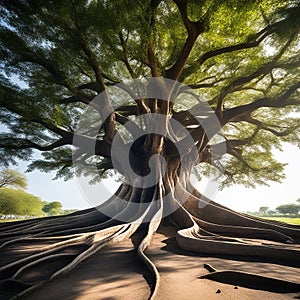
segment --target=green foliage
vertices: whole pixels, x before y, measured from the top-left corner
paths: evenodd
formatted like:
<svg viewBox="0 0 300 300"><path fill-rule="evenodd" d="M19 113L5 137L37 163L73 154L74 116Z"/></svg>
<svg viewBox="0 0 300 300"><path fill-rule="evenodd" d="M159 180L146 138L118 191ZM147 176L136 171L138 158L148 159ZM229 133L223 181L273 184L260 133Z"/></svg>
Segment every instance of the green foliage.
<svg viewBox="0 0 300 300"><path fill-rule="evenodd" d="M73 175L71 167L72 167L72 153L71 149L67 148L61 148L48 152L43 152L42 154L43 160L40 159L35 161L29 165L27 171L31 171L37 169L43 172L50 172L54 170L58 171L54 179L57 179L62 177L66 180L70 179Z"/></svg>
<svg viewBox="0 0 300 300"><path fill-rule="evenodd" d="M300 218L296 218L280 217L265 217L266 219L282 222L290 224L299 225L300 225Z"/></svg>
<svg viewBox="0 0 300 300"><path fill-rule="evenodd" d="M25 192L21 190L17 190L6 188L2 188L4 189L0 189L0 213L7 215L15 215L38 216L42 216L43 214L42 209L43 205L41 199L31 194Z"/></svg>
<svg viewBox="0 0 300 300"><path fill-rule="evenodd" d="M297 215L299 213L300 209L300 205L294 204L285 204L278 206L276 209L279 213L293 215Z"/></svg>
<svg viewBox="0 0 300 300"><path fill-rule="evenodd" d="M56 201L52 202L50 202L45 204L42 209L43 211L49 215L58 215L62 213L62 204L60 202Z"/></svg>
<svg viewBox="0 0 300 300"><path fill-rule="evenodd" d="M21 188L25 189L27 186L27 180L25 176L16 170L4 169L0 172L0 189L4 188L5 187L10 187Z"/></svg>
<svg viewBox="0 0 300 300"><path fill-rule="evenodd" d="M259 208L259 212L263 214L267 214L267 213L269 209L269 207L265 206L263 206Z"/></svg>
<svg viewBox="0 0 300 300"><path fill-rule="evenodd" d="M31 161L29 170L38 169L46 172L57 171L57 177L71 178L75 170L85 174L90 157L81 163L83 155L79 157L78 169L72 164L71 151L72 136L84 107L100 91L91 57L96 61L103 78L103 83L108 86L134 78L141 79L152 75L148 55L150 45L155 51L155 58L159 75L165 76L181 54L189 34L183 18L202 23L201 32L188 56L178 80L193 87L194 100L185 93L170 115L172 116L188 108L197 112L197 105L192 101L207 101L215 110L221 100L224 111L266 100L266 105L246 112L223 122L222 136L228 143L228 152L217 156L215 164L225 171L223 185L238 184L249 186L276 181L280 182L284 177L284 164L273 159L273 148L281 149L282 141L300 145L299 88L284 97L285 93L299 82L300 55L299 51L300 11L299 1L292 0L284 1L275 0L177 1L187 10L183 14L174 1L145 0L49 1L7 1L1 1L0 16L0 63L2 71L0 75L0 120L8 130L0 134L0 164L6 166L20 159ZM107 170L113 168L107 158L99 158L99 175L105 176ZM211 162L206 161L195 172L201 175L208 174ZM34 160L32 148L43 151L42 159ZM96 135L99 140L103 138L104 133L102 128ZM62 138L68 142L58 145L54 144ZM14 83L17 77L22 82L21 87ZM231 141L241 141L231 147ZM127 111L122 116L131 116Z"/></svg>

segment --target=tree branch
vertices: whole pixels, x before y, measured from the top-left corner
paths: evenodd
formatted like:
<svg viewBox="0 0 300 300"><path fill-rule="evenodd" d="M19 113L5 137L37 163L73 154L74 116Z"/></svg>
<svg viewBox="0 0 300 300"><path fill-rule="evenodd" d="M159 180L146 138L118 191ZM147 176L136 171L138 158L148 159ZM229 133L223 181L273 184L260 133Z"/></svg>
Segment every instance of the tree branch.
<svg viewBox="0 0 300 300"><path fill-rule="evenodd" d="M93 138L81 135L75 134L74 137L72 145L78 148L74 153L73 158L75 160L81 156L84 155L88 155L89 157L94 155L101 156L105 158L111 158L111 144L104 140L100 140Z"/></svg>
<svg viewBox="0 0 300 300"><path fill-rule="evenodd" d="M236 79L227 86L224 87L217 98L218 99L216 111L216 114L222 116L224 97L229 93L234 90L235 87L240 86L251 81L256 78L262 75L264 75L268 73L274 68L276 63L282 56L287 49L293 41L296 35L297 35L297 31L293 34L292 34L286 43L279 52L272 60L272 61L261 67L250 75L244 76Z"/></svg>
<svg viewBox="0 0 300 300"><path fill-rule="evenodd" d="M181 15L182 20L187 30L188 34L184 45L181 51L178 56L176 61L171 68L166 71L166 78L174 80L178 79L185 65L191 51L200 33L204 32L205 28L202 20L195 22L190 21L187 14L187 0L173 0L175 4L176 4Z"/></svg>
<svg viewBox="0 0 300 300"><path fill-rule="evenodd" d="M158 68L156 59L154 46L152 42L150 41L148 45L148 59L147 63L151 70L151 73L152 77L159 77L160 75Z"/></svg>
<svg viewBox="0 0 300 300"><path fill-rule="evenodd" d="M65 104L80 102L81 103L88 104L95 98L90 96L83 94L85 93L80 92L76 92L75 95L71 96L72 97L63 98L60 102L60 103Z"/></svg>
<svg viewBox="0 0 300 300"><path fill-rule="evenodd" d="M126 42L123 37L122 32L119 32L119 37L121 44L122 50L123 48L123 56L122 60L124 63L132 78L136 78L136 75L131 66L128 59L127 46Z"/></svg>
<svg viewBox="0 0 300 300"><path fill-rule="evenodd" d="M270 132L276 136L281 137L286 136L290 134L293 128L296 128L300 126L289 127L287 130L281 131L279 131L269 127L269 126L273 126L265 123L254 118L250 115L248 115L246 116L241 118L240 117L238 122L243 121L257 126L257 129L262 130L264 130Z"/></svg>
<svg viewBox="0 0 300 300"><path fill-rule="evenodd" d="M118 113L116 113L116 121L121 124L124 125L129 132L134 138L137 136L142 136L144 133L144 131L135 123L128 118Z"/></svg>
<svg viewBox="0 0 300 300"><path fill-rule="evenodd" d="M61 128L60 128L52 123L42 118L34 117L30 118L26 118L26 121L30 121L41 125L45 127L47 129L67 139L68 137L69 139L72 135L72 132L67 131Z"/></svg>
<svg viewBox="0 0 300 300"><path fill-rule="evenodd" d="M92 52L88 47L86 42L85 42L84 38L80 37L81 46L82 50L83 50L87 57L87 60L90 64L95 74L97 84L99 85L99 90L102 94L103 96L101 100L104 102L102 106L104 108L100 110L101 115L103 118L104 124L105 138L108 142L112 143L114 137L116 133L115 120L114 111L111 105L108 94L107 94L102 74L100 67L97 62L96 58ZM103 115L106 111L110 111L110 114L107 116Z"/></svg>
<svg viewBox="0 0 300 300"><path fill-rule="evenodd" d="M69 145L72 143L72 139L71 141L65 138L60 139L48 145L44 146L38 144L31 141L27 139L15 138L7 138L9 139L2 138L1 141L5 143L0 143L0 148L7 149L36 149L40 151L49 151L57 148L62 146ZM7 139L8 143L5 142Z"/></svg>
<svg viewBox="0 0 300 300"><path fill-rule="evenodd" d="M137 115L138 114L137 110L137 106L133 105L122 105L115 109L116 112L119 112L124 116Z"/></svg>
<svg viewBox="0 0 300 300"><path fill-rule="evenodd" d="M195 65L189 67L184 70L184 78L188 77L190 75L194 72L195 68L200 66L201 65L206 61L211 58L224 54L229 53L236 51L248 49L253 48L259 46L260 43L270 35L274 33L280 26L283 23L280 21L278 22L267 26L259 32L256 34L248 37L248 41L234 45L230 46L223 47L218 49L212 50L205 53L199 58ZM183 80L183 78L180 79Z"/></svg>
<svg viewBox="0 0 300 300"><path fill-rule="evenodd" d="M248 104L232 108L224 111L223 114L222 124L225 124L239 115L248 114L254 111L259 108L264 107L275 107L280 108L292 105L298 105L300 104L300 100L298 99L289 99L292 94L298 89L300 88L300 82L299 82L293 85L288 89L281 95L275 98L262 98Z"/></svg>

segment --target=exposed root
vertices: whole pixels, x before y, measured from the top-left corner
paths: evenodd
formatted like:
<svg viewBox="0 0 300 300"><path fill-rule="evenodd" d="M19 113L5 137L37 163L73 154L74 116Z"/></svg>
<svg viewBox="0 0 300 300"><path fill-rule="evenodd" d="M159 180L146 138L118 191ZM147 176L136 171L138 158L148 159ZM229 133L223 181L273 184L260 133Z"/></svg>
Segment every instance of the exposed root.
<svg viewBox="0 0 300 300"><path fill-rule="evenodd" d="M130 224L131 225L125 225L120 228L113 234L107 237L103 238L98 237L94 240L92 245L85 251L79 255L70 263L66 266L55 273L50 277L50 281L51 280L61 275L65 274L73 269L81 262L97 252L101 249L109 244L109 243L118 242L130 236L136 229L134 225Z"/></svg>
<svg viewBox="0 0 300 300"><path fill-rule="evenodd" d="M149 299L154 299L157 293L157 292L159 285L160 278L159 273L156 267L151 261L145 254L144 251L149 245L151 241L153 235L156 231L161 223L163 209L162 202L160 199L160 207L156 214L154 216L149 225L147 234L146 235L138 247L137 252L140 259L147 267L151 273L152 274L152 278L151 293Z"/></svg>
<svg viewBox="0 0 300 300"><path fill-rule="evenodd" d="M216 272L217 271L214 267L209 264L204 264L204 268L205 268L210 272Z"/></svg>
<svg viewBox="0 0 300 300"><path fill-rule="evenodd" d="M0 234L0 250L6 253L10 251L18 256L12 262L10 257L0 268L0 274L3 286L17 285L12 299L22 298L29 292L52 280L69 272L82 262L105 247L129 238L140 228L143 233L143 238L139 245L136 245L138 257L142 261L149 271L148 282L150 286L150 299L154 299L159 287L160 277L156 267L145 254L145 250L149 245L154 234L162 223L164 211L174 211L167 219L178 228L176 239L178 244L182 249L207 255L220 255L244 257L255 256L264 259L276 259L281 263L287 261L292 264L299 264L300 248L296 244L300 239L300 232L299 227L292 227L276 222L270 222L235 212L229 209L204 198L194 188L180 186L173 189L171 183L167 188L172 191L163 204L164 185L160 183L157 187L148 189L132 188L124 185L119 190L117 195L125 201L114 201L113 197L101 206L101 213L95 209L91 209L65 216L25 221L8 224L0 224L2 230ZM244 277L245 281L252 281L259 286L265 284L273 285L277 283L298 290L299 284L288 282L278 282L273 278L262 279L258 275L231 271L217 271L212 267L208 268L211 273L202 277L217 280L223 280L228 277L233 283L237 274ZM31 272L52 260L60 260L61 265L45 278L29 282L23 279ZM17 247L24 247L22 252L16 251ZM114 215L114 219L108 216Z"/></svg>
<svg viewBox="0 0 300 300"><path fill-rule="evenodd" d="M288 247L288 245L270 244L263 243L262 241L254 240L253 241L244 239L240 240L235 239L233 240L229 240L221 236L219 237L213 236L213 237L201 235L201 228L195 223L191 227L184 229L178 231L176 238L178 245L185 250L212 255L225 255L243 257L251 257L253 256L263 258L276 259L280 259L292 262L294 264L298 262L300 251Z"/></svg>
<svg viewBox="0 0 300 300"><path fill-rule="evenodd" d="M23 272L32 267L42 263L49 260L53 260L56 258L66 256L74 256L74 254L61 253L59 254L55 254L49 255L45 257L39 259L27 264L20 268L18 270L12 277L12 279L17 279Z"/></svg>
<svg viewBox="0 0 300 300"><path fill-rule="evenodd" d="M266 220L257 218L233 211L208 199L200 194L195 188L190 186L189 191L179 185L176 192L187 200L183 205L191 214L202 222L201 226L209 231L226 235L231 235L243 237L260 238L289 243L296 243L300 242L300 231L299 226L289 226L288 224L284 225L280 222ZM258 230L263 229L264 231Z"/></svg>
<svg viewBox="0 0 300 300"><path fill-rule="evenodd" d="M32 286L32 285L28 283L24 283L23 281L12 279L8 279L0 282L0 293L1 299L15 299L19 298L20 299L18 295L21 295L25 289L26 290L28 291ZM14 294L17 294L17 296L14 296Z"/></svg>
<svg viewBox="0 0 300 300"><path fill-rule="evenodd" d="M69 272L84 260L110 244L117 243L132 236L146 219L151 220L149 224L147 233L137 250L140 258L145 264L153 276L154 280L151 286L151 295L155 295L159 279L158 273L154 265L143 252L149 244L162 219L162 201L151 201L145 210L141 210L139 206L135 211L130 206L130 201L134 201L134 193L128 193L128 203L122 210L117 213L115 218L107 220L91 226L85 226L76 228L72 228L74 218L67 218L66 223L68 229L61 231L63 221L52 223L47 220L41 220L44 226L48 227L50 231L36 232L37 228L41 229L42 225L34 223L33 228L34 234L23 235L27 233L28 223L21 232L20 237L5 241L0 248L8 248L19 243L46 242L51 244L35 249L33 253L0 267L0 273L6 280L14 280L20 282L20 277L27 272L30 272L32 268L49 261L64 257L73 258L69 263L53 273L46 281L40 281L27 285L19 294L15 295L15 298L22 297L31 292L45 283ZM6 234L1 234L4 241L10 235L17 234L18 226L12 226L12 228L6 226ZM132 221L117 225L115 219L127 217L130 212ZM66 235L60 235L73 230L78 233ZM94 216L95 211L89 211L87 215ZM76 250L78 246L84 247L83 251ZM100 229L96 231L88 231L95 228ZM79 233L84 229L89 229L83 233ZM55 231L55 235L50 234ZM67 250L72 250L70 254ZM51 236L44 236L45 234Z"/></svg>
<svg viewBox="0 0 300 300"><path fill-rule="evenodd" d="M276 231L272 229L247 227L240 226L222 225L212 223L203 221L195 217L193 218L200 227L212 233L216 233L220 235L240 237L246 238L259 239L266 239L279 242L286 243L292 243L294 242L292 238L280 232Z"/></svg>
<svg viewBox="0 0 300 300"><path fill-rule="evenodd" d="M228 284L240 286L253 289L258 289L272 292L285 293L291 293L300 291L300 284L293 282L279 279L246 272L227 270L222 271L218 271L210 265L203 265L211 272L198 278L204 279L208 279Z"/></svg>

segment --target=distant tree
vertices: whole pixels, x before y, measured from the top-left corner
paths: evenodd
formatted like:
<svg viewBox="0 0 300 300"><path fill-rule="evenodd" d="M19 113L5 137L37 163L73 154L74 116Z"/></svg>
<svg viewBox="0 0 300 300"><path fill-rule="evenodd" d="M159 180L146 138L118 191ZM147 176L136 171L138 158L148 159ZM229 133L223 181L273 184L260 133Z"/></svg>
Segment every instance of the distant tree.
<svg viewBox="0 0 300 300"><path fill-rule="evenodd" d="M295 201L298 202L300 205L300 198L299 198Z"/></svg>
<svg viewBox="0 0 300 300"><path fill-rule="evenodd" d="M279 213L275 210L268 210L267 215L271 216L276 215Z"/></svg>
<svg viewBox="0 0 300 300"><path fill-rule="evenodd" d="M50 202L44 205L44 208L43 206L42 210L49 215L57 215L62 213L62 204L60 202L56 201L52 202Z"/></svg>
<svg viewBox="0 0 300 300"><path fill-rule="evenodd" d="M8 188L0 189L0 214L9 215L20 215L41 216L42 214L42 209L43 205L40 198L26 192L22 190L17 190Z"/></svg>
<svg viewBox="0 0 300 300"><path fill-rule="evenodd" d="M15 170L7 169L3 169L0 173L0 188L9 187L21 188L25 189L27 186L27 180L25 176L19 172Z"/></svg>
<svg viewBox="0 0 300 300"><path fill-rule="evenodd" d="M269 209L269 207L265 206L263 206L259 208L259 212L264 215L267 214L267 213Z"/></svg>
<svg viewBox="0 0 300 300"><path fill-rule="evenodd" d="M278 206L276 209L278 212L284 214L297 215L300 210L300 206L296 204L285 204Z"/></svg>

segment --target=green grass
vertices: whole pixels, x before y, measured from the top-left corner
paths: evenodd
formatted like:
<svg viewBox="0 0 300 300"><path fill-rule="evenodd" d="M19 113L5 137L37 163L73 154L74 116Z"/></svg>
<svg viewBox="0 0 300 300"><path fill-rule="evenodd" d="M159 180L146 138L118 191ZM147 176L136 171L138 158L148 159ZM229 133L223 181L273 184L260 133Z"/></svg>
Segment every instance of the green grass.
<svg viewBox="0 0 300 300"><path fill-rule="evenodd" d="M0 223L9 222L20 221L24 219L2 219L1 218Z"/></svg>
<svg viewBox="0 0 300 300"><path fill-rule="evenodd" d="M300 217L295 218L283 217L264 217L262 218L273 220L287 223L296 225L300 225Z"/></svg>
<svg viewBox="0 0 300 300"><path fill-rule="evenodd" d="M0 223L9 222L20 221L33 219L34 218L29 218L27 219L0 219Z"/></svg>

